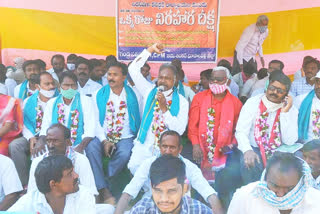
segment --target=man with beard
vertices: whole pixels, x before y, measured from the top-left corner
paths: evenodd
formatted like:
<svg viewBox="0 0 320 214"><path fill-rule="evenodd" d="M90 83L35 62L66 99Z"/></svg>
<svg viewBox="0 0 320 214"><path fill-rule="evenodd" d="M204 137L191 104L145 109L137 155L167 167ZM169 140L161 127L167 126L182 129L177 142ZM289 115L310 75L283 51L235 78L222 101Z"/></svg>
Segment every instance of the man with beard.
<svg viewBox="0 0 320 214"><path fill-rule="evenodd" d="M46 71L51 74L53 78L57 81L59 81L59 75L63 72L67 71L67 69L65 67L65 60L64 56L60 54L55 54L57 55L52 56L51 61L52 68Z"/></svg>
<svg viewBox="0 0 320 214"><path fill-rule="evenodd" d="M309 92L309 93L296 97L295 101L295 105L299 110L298 124L299 132L299 139L305 142L311 141L311 140L320 138L320 131L319 127L320 123L319 117L320 119L320 72L318 72L316 76L311 79L314 83L314 89ZM307 70L305 70L306 74L307 76Z"/></svg>
<svg viewBox="0 0 320 214"><path fill-rule="evenodd" d="M70 130L61 124L52 124L47 131L46 141L47 149L48 147L48 152L34 159L31 166L30 171L28 187L28 193L38 189L36 183L35 172L38 165L43 159L49 156L65 155L69 159L73 162L74 170L79 176L80 184L88 188L93 195L98 195L96 188L92 170L91 169L90 164L86 156L77 152L75 152L71 146L70 135Z"/></svg>
<svg viewBox="0 0 320 214"><path fill-rule="evenodd" d="M50 156L41 160L36 169L34 174L38 190L29 192L21 198L7 211L12 212L25 212L54 214L81 214L96 213L95 202L94 196L88 191L86 187L79 185L79 176L74 170L72 163L72 161L63 155L57 155L53 156Z"/></svg>
<svg viewBox="0 0 320 214"><path fill-rule="evenodd" d="M212 210L208 207L200 202L189 197L184 195L187 192L188 186L185 182L186 176L186 167L184 162L180 158L169 155L163 155L154 161L151 165L149 175L150 173L150 178L152 190L152 197L146 197L142 199L134 206L130 212L132 214L148 213L149 214L166 213L171 214L188 213L192 213L211 214Z"/></svg>
<svg viewBox="0 0 320 214"><path fill-rule="evenodd" d="M236 132L235 135L238 142L238 147L243 155L240 159L241 173L244 184L247 184L259 180L260 177L267 160L281 144L292 145L298 140L298 129L297 125L298 111L292 104L292 97L288 95L291 83L288 77L280 71L273 71L268 88L265 94L255 96L247 100L241 111L236 128Z"/></svg>
<svg viewBox="0 0 320 214"><path fill-rule="evenodd" d="M80 94L92 97L92 94L101 88L102 86L98 83L90 79L91 71L92 70L91 67L89 60L86 59L81 57L78 57L78 58L75 65L75 73L78 79L78 90Z"/></svg>
<svg viewBox="0 0 320 214"><path fill-rule="evenodd" d="M138 91L144 99L144 109L140 128L137 137L134 141L134 146L132 150L132 154L128 164L128 167L133 175L134 174L139 165L146 159L159 154L159 146L160 135L166 130L173 130L182 135L186 128L188 117L189 102L180 94L174 86L175 81L177 77L177 71L176 67L170 64L164 64L160 66L158 77L158 87L146 80L141 73L141 68L147 60L154 52L161 53L162 45L155 44L146 49L129 65L129 73Z"/></svg>
<svg viewBox="0 0 320 214"><path fill-rule="evenodd" d="M41 128L43 115L47 103L57 92L54 80L50 74L46 72L40 74L35 76L34 81L36 85L37 91L31 96L24 100L23 107L24 125L22 134L24 135L12 141L9 145L9 152L10 156L15 164L21 181L24 187L28 182L28 177L29 171L28 162L30 153L34 154L38 151L32 150L38 142L39 133Z"/></svg>
<svg viewBox="0 0 320 214"><path fill-rule="evenodd" d="M304 62L303 68L305 75L305 76L292 82L292 86L290 90L290 93L294 96L298 96L303 94L308 93L313 90L314 86L314 82L315 80L314 78L320 69L320 62L315 58L310 58Z"/></svg>
<svg viewBox="0 0 320 214"><path fill-rule="evenodd" d="M312 171L312 175L315 181L315 188L319 190L320 190L320 141L319 139L315 139L305 144L304 145L302 149L303 154L303 158L309 165Z"/></svg>
<svg viewBox="0 0 320 214"><path fill-rule="evenodd" d="M320 208L319 200L320 192L313 188L313 179L310 172L310 167L304 161L290 153L275 153L268 161L266 169L262 176L260 181L251 183L237 190L231 202L228 212L228 214L255 214L259 213L278 214L314 214L319 212Z"/></svg>
<svg viewBox="0 0 320 214"><path fill-rule="evenodd" d="M34 79L37 74L40 74L40 67L37 61L35 60L27 60L29 61L25 61L22 67L25 74L26 80L24 81L20 84L15 87L14 92L14 97L18 98L23 100L35 93L36 89L37 91L36 84L31 80Z"/></svg>
<svg viewBox="0 0 320 214"><path fill-rule="evenodd" d="M108 71L108 80L109 84L103 87L95 93L93 97L95 108L94 114L99 117L96 134L100 141L95 141L95 143L90 143L86 149L86 153L93 170L97 187L102 196L104 201L115 203L114 198L110 198L108 195L110 187L105 178L107 177L109 181L120 173L126 166L129 160L131 154L131 150L133 146L133 141L140 127L140 115L139 108L140 98L138 94L129 86L125 82L128 72L127 65L119 62L114 62L110 64ZM105 176L102 161L104 155L110 158L108 165L106 176Z"/></svg>

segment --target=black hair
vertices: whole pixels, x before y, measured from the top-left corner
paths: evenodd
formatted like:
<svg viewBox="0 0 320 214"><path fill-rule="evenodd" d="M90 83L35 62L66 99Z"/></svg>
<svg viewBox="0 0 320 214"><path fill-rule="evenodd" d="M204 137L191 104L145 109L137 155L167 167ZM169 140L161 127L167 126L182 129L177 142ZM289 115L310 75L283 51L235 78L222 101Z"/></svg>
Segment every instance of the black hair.
<svg viewBox="0 0 320 214"><path fill-rule="evenodd" d="M54 123L56 124L52 124L47 130L47 131L54 128L61 129L63 131L64 135L64 139L70 139L71 135L70 129L65 126L64 125L59 123Z"/></svg>
<svg viewBox="0 0 320 214"><path fill-rule="evenodd" d="M311 58L305 59L304 63L303 64L303 68L305 68L308 64L313 63L315 63L317 65L318 71L320 68L320 64L319 60L315 59L317 58L312 57Z"/></svg>
<svg viewBox="0 0 320 214"><path fill-rule="evenodd" d="M61 73L60 73L59 77L59 81L60 85L61 85L64 79L65 78L67 77L71 79L72 79L76 84L78 80L76 75L71 71L66 71Z"/></svg>
<svg viewBox="0 0 320 214"><path fill-rule="evenodd" d="M6 77L6 69L5 65L4 65L0 63L0 81L1 83L5 83Z"/></svg>
<svg viewBox="0 0 320 214"><path fill-rule="evenodd" d="M40 66L37 60L28 60L24 62L22 66L24 73L26 71L26 67L33 64L36 65L40 70Z"/></svg>
<svg viewBox="0 0 320 214"><path fill-rule="evenodd" d="M270 74L269 79L269 85L274 82L277 81L284 85L285 85L287 93L288 92L289 92L291 86L291 82L290 78L286 75L280 70L275 70Z"/></svg>
<svg viewBox="0 0 320 214"><path fill-rule="evenodd" d="M159 72L165 69L168 69L172 71L174 75L174 77L177 77L178 70L176 66L172 64L168 63L165 63L161 65L159 69Z"/></svg>
<svg viewBox="0 0 320 214"><path fill-rule="evenodd" d="M221 66L226 68L231 72L232 71L232 67L230 62L229 61L225 59L221 59L218 63L217 66Z"/></svg>
<svg viewBox="0 0 320 214"><path fill-rule="evenodd" d="M92 68L91 70L91 64L89 60L85 58L80 56L81 57L78 57L75 63L75 68L77 69L80 64L84 64L88 66L88 68L91 72Z"/></svg>
<svg viewBox="0 0 320 214"><path fill-rule="evenodd" d="M151 186L154 187L161 183L162 182L167 181L171 179L176 178L178 183L183 185L186 177L185 166L184 162L179 158L171 155L162 155L153 162L150 168L149 175L150 173Z"/></svg>
<svg viewBox="0 0 320 214"><path fill-rule="evenodd" d="M247 63L243 65L243 69L244 73L251 75L255 73L257 73L257 69L254 65L250 63Z"/></svg>
<svg viewBox="0 0 320 214"><path fill-rule="evenodd" d="M68 54L67 61L72 60L77 60L78 56L75 54L70 54L69 56Z"/></svg>
<svg viewBox="0 0 320 214"><path fill-rule="evenodd" d="M293 169L298 173L300 179L303 175L303 161L295 156L294 154L290 153L275 152L267 162L265 178L267 178L267 176L270 170L270 168L277 164L281 165L280 166L279 169L280 171L285 173Z"/></svg>
<svg viewBox="0 0 320 214"><path fill-rule="evenodd" d="M260 80L268 76L268 69L266 68L262 68L258 71L257 76L259 81Z"/></svg>
<svg viewBox="0 0 320 214"><path fill-rule="evenodd" d="M91 67L92 71L95 67L102 66L103 64L100 60L96 59L90 59L89 61L91 65Z"/></svg>
<svg viewBox="0 0 320 214"><path fill-rule="evenodd" d="M148 63L146 63L142 66L145 67L146 67L150 70L151 67L150 66ZM128 66L129 66L129 65L128 64Z"/></svg>
<svg viewBox="0 0 320 214"><path fill-rule="evenodd" d="M116 67L121 68L122 75L126 76L128 73L128 66L125 64L121 62L117 61L109 63L108 64L108 69L109 71L110 67Z"/></svg>
<svg viewBox="0 0 320 214"><path fill-rule="evenodd" d="M162 143L162 139L166 136L177 136L178 138L179 146L183 145L182 144L182 140L181 137L179 133L173 130L168 130L164 132L163 132L160 137L160 144Z"/></svg>
<svg viewBox="0 0 320 214"><path fill-rule="evenodd" d="M180 59L173 59L171 62L172 65L176 66L177 69L180 70L182 69L182 63Z"/></svg>
<svg viewBox="0 0 320 214"><path fill-rule="evenodd" d="M49 73L45 71L43 72L42 72L39 74L32 76L34 75L31 76L30 81L34 84L40 84L41 76L46 75L50 75L51 77L53 76Z"/></svg>
<svg viewBox="0 0 320 214"><path fill-rule="evenodd" d="M106 61L107 63L110 62L117 62L118 61L116 57L113 55L109 55L106 57Z"/></svg>
<svg viewBox="0 0 320 214"><path fill-rule="evenodd" d="M60 54L55 54L57 55L53 55L51 59L51 64L53 64L53 59L55 58L59 58L63 60L64 63L65 61L65 60L64 56Z"/></svg>
<svg viewBox="0 0 320 214"><path fill-rule="evenodd" d="M50 181L60 182L63 176L63 171L69 169L73 168L73 166L71 160L63 155L53 155L55 156L51 156L47 157L40 161L36 168L34 176L35 176L36 184L40 192L44 194L51 192L50 183Z"/></svg>
<svg viewBox="0 0 320 214"><path fill-rule="evenodd" d="M200 73L200 77L203 76L207 79L209 80L211 77L211 76L213 69L207 69L205 70Z"/></svg>
<svg viewBox="0 0 320 214"><path fill-rule="evenodd" d="M38 65L39 63L40 68L46 69L46 64L43 60L39 59L34 60L37 61Z"/></svg>
<svg viewBox="0 0 320 214"><path fill-rule="evenodd" d="M304 145L302 149L303 152L308 152L313 150L317 150L319 155L320 155L320 139L316 139L312 140L305 144Z"/></svg>
<svg viewBox="0 0 320 214"><path fill-rule="evenodd" d="M282 71L284 67L284 63L282 61L278 60L273 60L269 62L269 65L273 63L281 64L280 65L280 70Z"/></svg>

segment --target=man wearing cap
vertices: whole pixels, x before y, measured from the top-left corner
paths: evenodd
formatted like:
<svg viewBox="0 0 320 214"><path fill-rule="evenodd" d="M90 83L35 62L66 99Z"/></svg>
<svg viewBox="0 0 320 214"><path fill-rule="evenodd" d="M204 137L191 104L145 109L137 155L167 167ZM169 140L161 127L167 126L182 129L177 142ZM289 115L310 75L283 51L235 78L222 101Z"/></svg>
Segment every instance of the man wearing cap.
<svg viewBox="0 0 320 214"><path fill-rule="evenodd" d="M312 81L314 81L314 89L307 93L296 97L294 104L299 110L298 125L299 135L299 139L305 142L309 142L311 140L320 138L320 72L318 72L315 77L312 78Z"/></svg>
<svg viewBox="0 0 320 214"><path fill-rule="evenodd" d="M237 146L237 142L234 135L235 129L242 105L239 99L231 94L227 89L227 82L230 75L227 68L219 66L213 69L209 82L209 89L196 94L192 102L189 114L188 132L188 136L193 145L193 157L196 162L201 163L201 168L204 175L209 181L214 179L212 178L213 171L216 171L215 177L219 197L229 196L237 188L240 186L228 179L236 180L241 180L241 178L235 179L235 177L241 173L236 171L240 168L238 160L232 161L231 157L238 154L235 150L233 153L233 148ZM226 200L222 200L225 204L226 207L232 198L226 197ZM225 181L229 185L224 185Z"/></svg>

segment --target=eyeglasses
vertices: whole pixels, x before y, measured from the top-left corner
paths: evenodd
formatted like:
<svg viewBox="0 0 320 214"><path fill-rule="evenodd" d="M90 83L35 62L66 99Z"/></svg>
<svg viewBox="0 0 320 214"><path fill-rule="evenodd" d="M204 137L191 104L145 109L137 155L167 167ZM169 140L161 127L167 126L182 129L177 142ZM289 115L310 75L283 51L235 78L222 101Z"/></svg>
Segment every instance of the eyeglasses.
<svg viewBox="0 0 320 214"><path fill-rule="evenodd" d="M268 90L275 91L276 91L276 93L282 94L286 92L284 89L279 88L272 85L269 85Z"/></svg>
<svg viewBox="0 0 320 214"><path fill-rule="evenodd" d="M217 82L222 82L226 80L226 77L214 77L209 79L210 83Z"/></svg>

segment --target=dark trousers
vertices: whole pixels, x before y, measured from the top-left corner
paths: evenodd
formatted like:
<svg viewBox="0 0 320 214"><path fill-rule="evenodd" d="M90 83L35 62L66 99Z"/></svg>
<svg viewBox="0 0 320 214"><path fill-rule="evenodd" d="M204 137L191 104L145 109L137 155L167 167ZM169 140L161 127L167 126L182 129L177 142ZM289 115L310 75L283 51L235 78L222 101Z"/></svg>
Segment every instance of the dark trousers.
<svg viewBox="0 0 320 214"><path fill-rule="evenodd" d="M218 194L220 200L223 206L227 209L229 205L233 195L237 188L241 187L242 183L242 179L240 171L240 163L239 161L241 153L238 149L234 149L232 153L228 155L225 168L219 171L215 172L215 182L214 187Z"/></svg>
<svg viewBox="0 0 320 214"><path fill-rule="evenodd" d="M237 55L237 51L234 51L233 63L232 68L231 75L234 75L240 72L241 71L239 61L238 63ZM257 62L251 58L248 62L245 60L243 60L243 66L244 66L248 63L253 65L256 71L257 69Z"/></svg>
<svg viewBox="0 0 320 214"><path fill-rule="evenodd" d="M103 164L102 160L104 156L104 148L101 142L96 138L96 140L91 141L88 145L85 151L90 163L93 172L96 185L98 190L105 188L109 189L109 184L108 179L119 174L124 168L128 162L130 157L133 146L133 138L123 139L116 144L116 148L115 152L109 161L108 166L107 175L104 174ZM106 180L105 177L109 178Z"/></svg>
<svg viewBox="0 0 320 214"><path fill-rule="evenodd" d="M260 180L262 172L263 172L264 168L260 151L258 147L252 147L254 152L259 156L260 162L260 163L255 162L255 165L252 167L248 169L245 164L244 161L243 155L241 152L240 163L240 170L243 183L243 185L246 185L252 182L254 182Z"/></svg>

